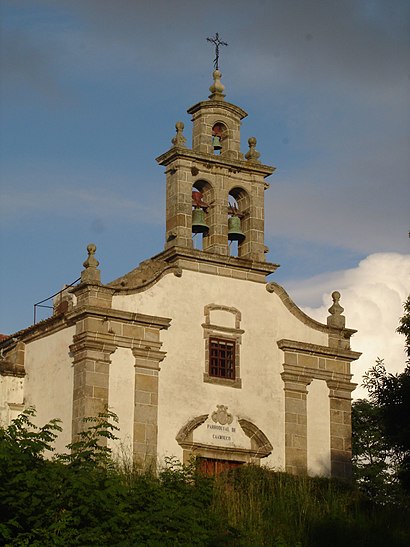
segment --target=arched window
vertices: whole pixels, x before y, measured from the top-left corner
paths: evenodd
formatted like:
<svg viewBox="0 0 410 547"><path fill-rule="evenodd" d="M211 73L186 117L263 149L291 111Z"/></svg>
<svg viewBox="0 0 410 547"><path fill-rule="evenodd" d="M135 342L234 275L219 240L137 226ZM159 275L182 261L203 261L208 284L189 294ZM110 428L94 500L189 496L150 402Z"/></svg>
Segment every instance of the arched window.
<svg viewBox="0 0 410 547"><path fill-rule="evenodd" d="M212 143L214 154L221 154L224 146L224 141L226 137L227 130L225 125L217 121L212 128Z"/></svg>
<svg viewBox="0 0 410 547"><path fill-rule="evenodd" d="M246 238L246 232L244 229L244 225L246 222L246 218L249 207L249 197L245 190L238 188L234 188L229 192L228 199L228 237L230 253L231 256L241 256L241 247Z"/></svg>
<svg viewBox="0 0 410 547"><path fill-rule="evenodd" d="M212 188L208 182L203 180L199 180L194 183L192 187L192 230L193 244L194 248L202 250L203 248L203 236L207 236L209 231L208 208L211 200Z"/></svg>

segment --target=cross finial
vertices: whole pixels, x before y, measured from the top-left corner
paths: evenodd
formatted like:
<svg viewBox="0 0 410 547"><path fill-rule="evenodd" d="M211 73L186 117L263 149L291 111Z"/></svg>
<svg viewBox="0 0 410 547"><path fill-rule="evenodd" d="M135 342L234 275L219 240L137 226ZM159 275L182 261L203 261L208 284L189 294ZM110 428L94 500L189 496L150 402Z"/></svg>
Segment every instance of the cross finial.
<svg viewBox="0 0 410 547"><path fill-rule="evenodd" d="M215 51L214 68L215 70L219 70L219 48L222 44L224 46L228 46L229 45L225 42L220 40L218 31L213 38L207 38L207 41L214 44L215 46Z"/></svg>

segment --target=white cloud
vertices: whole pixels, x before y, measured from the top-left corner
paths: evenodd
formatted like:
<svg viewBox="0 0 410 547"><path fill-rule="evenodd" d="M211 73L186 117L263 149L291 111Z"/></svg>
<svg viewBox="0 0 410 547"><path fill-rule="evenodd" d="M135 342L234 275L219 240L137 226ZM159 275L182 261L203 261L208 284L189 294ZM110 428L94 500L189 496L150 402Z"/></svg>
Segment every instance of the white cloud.
<svg viewBox="0 0 410 547"><path fill-rule="evenodd" d="M331 294L335 289L341 292L341 305L345 308L346 323L347 327L359 330L352 338L352 350L363 352L360 359L352 363L353 381L359 384L353 395L356 399L366 396L366 391L360 387L363 373L374 365L376 358L383 358L388 372L402 372L405 366L404 337L396 332L400 317L403 315L403 304L410 292L410 254L406 255L395 253L377 253L369 256L360 262L357 268L317 276L309 280L289 283L285 287L292 298L308 315L322 322L326 322L331 301ZM318 301L322 301L322 305L314 306Z"/></svg>

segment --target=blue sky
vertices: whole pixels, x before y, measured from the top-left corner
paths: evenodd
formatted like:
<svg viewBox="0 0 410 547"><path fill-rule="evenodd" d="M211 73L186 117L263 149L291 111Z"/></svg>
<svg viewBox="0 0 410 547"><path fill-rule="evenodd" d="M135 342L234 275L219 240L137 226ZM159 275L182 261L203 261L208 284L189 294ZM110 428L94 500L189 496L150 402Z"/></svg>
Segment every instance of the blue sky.
<svg viewBox="0 0 410 547"><path fill-rule="evenodd" d="M190 122L186 109L208 96L214 52L205 39L217 32L230 45L221 51L221 68L227 99L249 112L242 125L242 148L245 152L248 137L256 136L262 162L277 166L266 195L266 242L270 249L268 259L282 265L272 278L285 286L301 286L311 278L357 267L359 261L375 253L409 254L409 151L410 139L409 104L409 3L399 0L267 0L263 1L127 0L1 1L2 76L0 86L1 145L0 244L2 260L0 284L0 332L11 333L32 323L32 305L79 277L89 241L96 243L103 281L108 282L137 266L139 262L163 250L164 239L165 176L154 159L170 147L176 120L184 121L186 137L190 138ZM321 305L317 294L306 296L304 303L310 306Z"/></svg>

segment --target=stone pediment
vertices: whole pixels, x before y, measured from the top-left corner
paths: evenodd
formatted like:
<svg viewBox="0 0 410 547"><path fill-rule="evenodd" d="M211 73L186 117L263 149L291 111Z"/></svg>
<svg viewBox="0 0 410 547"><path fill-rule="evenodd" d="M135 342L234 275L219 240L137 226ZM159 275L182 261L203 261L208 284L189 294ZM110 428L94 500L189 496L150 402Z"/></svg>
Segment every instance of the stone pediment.
<svg viewBox="0 0 410 547"><path fill-rule="evenodd" d="M272 445L264 433L251 421L240 417L229 411L227 406L223 405L217 405L216 409L209 414L205 414L196 417L190 420L181 428L176 437L176 439L181 447L200 453L201 450L213 449L222 452L243 454L247 454L257 458L267 457L273 449Z"/></svg>

